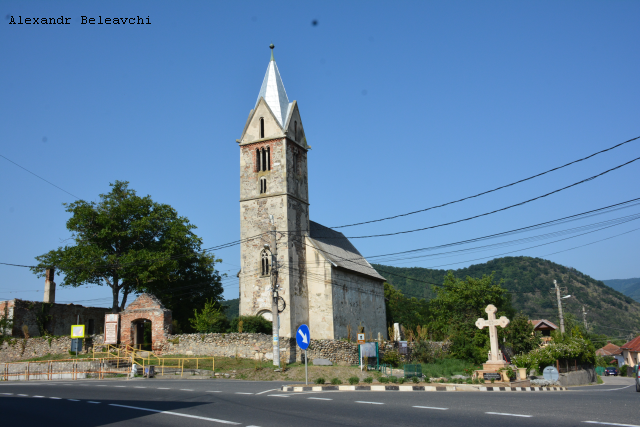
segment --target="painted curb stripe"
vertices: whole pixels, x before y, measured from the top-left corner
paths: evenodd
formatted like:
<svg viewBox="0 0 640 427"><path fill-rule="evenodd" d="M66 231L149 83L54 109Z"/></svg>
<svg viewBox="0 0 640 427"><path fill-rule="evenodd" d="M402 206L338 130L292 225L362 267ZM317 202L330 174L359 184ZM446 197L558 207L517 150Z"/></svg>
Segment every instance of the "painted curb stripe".
<svg viewBox="0 0 640 427"><path fill-rule="evenodd" d="M430 386L377 385L369 386L324 386L302 387L282 386L280 391L291 392L324 391L492 391L496 392L549 391L564 391L569 390L565 387L482 387L475 388L457 387L452 385Z"/></svg>

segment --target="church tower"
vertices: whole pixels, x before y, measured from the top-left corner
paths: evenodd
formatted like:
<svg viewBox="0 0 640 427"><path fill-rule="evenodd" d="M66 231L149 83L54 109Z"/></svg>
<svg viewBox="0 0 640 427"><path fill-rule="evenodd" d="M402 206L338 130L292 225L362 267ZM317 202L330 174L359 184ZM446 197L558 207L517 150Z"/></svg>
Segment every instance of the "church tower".
<svg viewBox="0 0 640 427"><path fill-rule="evenodd" d="M310 148L307 144L304 129L296 101L290 103L272 52L275 46L271 45L271 58L255 106L250 112L241 137L238 141L240 149L240 191L241 267L239 278L241 315L261 315L271 320L270 254L263 246L270 241L269 231L273 222L276 229L280 295L286 301L286 309L280 315L280 337L294 337L297 327L309 320L308 294L306 276L306 252L305 238L309 232L309 210L307 164L307 153Z"/></svg>

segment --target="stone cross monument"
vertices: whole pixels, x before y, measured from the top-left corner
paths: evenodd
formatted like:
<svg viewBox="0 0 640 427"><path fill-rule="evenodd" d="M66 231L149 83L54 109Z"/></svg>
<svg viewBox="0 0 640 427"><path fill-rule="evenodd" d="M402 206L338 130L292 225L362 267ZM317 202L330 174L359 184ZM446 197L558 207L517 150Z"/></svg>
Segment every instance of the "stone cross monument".
<svg viewBox="0 0 640 427"><path fill-rule="evenodd" d="M495 314L498 311L494 305L491 304L486 307L485 311L488 315L488 320L479 317L475 324L480 330L486 326L489 326L491 350L489 354L489 358L485 364L483 364L483 369L486 371L496 371L500 368L509 365L504 360L503 356L498 346L497 326L504 328L509 324L509 319L502 315L499 319L496 319Z"/></svg>

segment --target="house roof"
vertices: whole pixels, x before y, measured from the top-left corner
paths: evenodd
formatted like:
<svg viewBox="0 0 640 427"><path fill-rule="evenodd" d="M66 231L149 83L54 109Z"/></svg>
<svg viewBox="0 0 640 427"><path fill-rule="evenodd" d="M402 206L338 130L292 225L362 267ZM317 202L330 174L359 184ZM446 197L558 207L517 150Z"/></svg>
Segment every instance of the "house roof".
<svg viewBox="0 0 640 427"><path fill-rule="evenodd" d="M529 323L532 323L534 326L534 330L545 329L551 329L556 330L559 328L555 324L545 319L541 319L537 320L529 320Z"/></svg>
<svg viewBox="0 0 640 427"><path fill-rule="evenodd" d="M640 335L632 340L626 343L622 346L619 348L632 351L636 352L640 352Z"/></svg>
<svg viewBox="0 0 640 427"><path fill-rule="evenodd" d="M309 238L317 250L321 252L324 257L338 267L349 270L383 281L387 280L379 274L368 262L342 233L321 225L310 220L310 233Z"/></svg>
<svg viewBox="0 0 640 427"><path fill-rule="evenodd" d="M609 342L608 344L601 348L597 350L596 351L596 355L601 356L609 356L618 355L622 353L622 351L620 347L616 345Z"/></svg>

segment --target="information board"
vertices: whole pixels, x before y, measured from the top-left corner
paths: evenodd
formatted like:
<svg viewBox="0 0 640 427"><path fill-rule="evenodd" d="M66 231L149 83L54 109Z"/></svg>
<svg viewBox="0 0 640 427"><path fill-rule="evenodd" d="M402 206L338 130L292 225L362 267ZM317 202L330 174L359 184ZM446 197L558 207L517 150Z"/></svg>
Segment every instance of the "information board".
<svg viewBox="0 0 640 427"><path fill-rule="evenodd" d="M502 379L502 375L499 373L483 373L483 378L486 380L494 380L499 381Z"/></svg>
<svg viewBox="0 0 640 427"><path fill-rule="evenodd" d="M118 326L119 314L105 314L104 344L112 344L116 345L118 342Z"/></svg>

